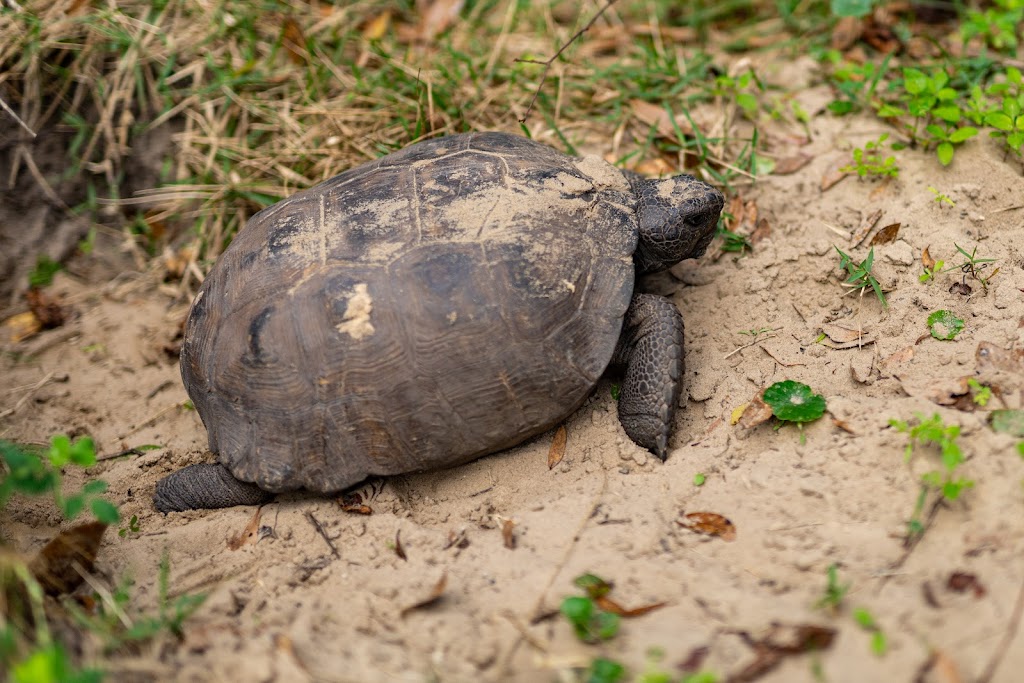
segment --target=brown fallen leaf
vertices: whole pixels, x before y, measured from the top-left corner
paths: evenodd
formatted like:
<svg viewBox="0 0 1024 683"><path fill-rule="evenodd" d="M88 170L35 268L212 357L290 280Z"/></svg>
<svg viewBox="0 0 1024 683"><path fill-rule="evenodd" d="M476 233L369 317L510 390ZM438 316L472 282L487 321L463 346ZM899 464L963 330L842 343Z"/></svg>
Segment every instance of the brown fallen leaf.
<svg viewBox="0 0 1024 683"><path fill-rule="evenodd" d="M44 329L50 329L62 326L67 318L67 314L65 308L57 297L52 295L41 289L33 287L24 294L31 311Z"/></svg>
<svg viewBox="0 0 1024 683"><path fill-rule="evenodd" d="M100 522L90 522L72 527L57 534L55 538L45 545L29 563L29 570L46 592L52 595L66 594L74 590L84 580L78 569L91 573L107 524Z"/></svg>
<svg viewBox="0 0 1024 683"><path fill-rule="evenodd" d="M516 539L514 532L515 522L510 519L505 519L502 524L502 531L503 543L506 548L511 550L516 548Z"/></svg>
<svg viewBox="0 0 1024 683"><path fill-rule="evenodd" d="M819 652L829 648L834 641L836 633L835 629L810 624L788 625L773 623L768 633L762 639L755 639L746 632L742 631L737 633L755 653L755 660L730 677L729 681L739 683L748 683L756 680L773 670L787 657L810 652Z"/></svg>
<svg viewBox="0 0 1024 683"><path fill-rule="evenodd" d="M897 237L901 223L897 222L883 227L876 233L869 243L871 246L892 243Z"/></svg>
<svg viewBox="0 0 1024 683"><path fill-rule="evenodd" d="M812 161L814 157L805 153L797 153L797 154L779 160L773 170L773 175L788 175L796 172L804 167Z"/></svg>
<svg viewBox="0 0 1024 683"><path fill-rule="evenodd" d="M826 323L821 325L822 332L834 343L830 348L851 348L861 346L872 343L875 341L864 328L857 329L834 323Z"/></svg>
<svg viewBox="0 0 1024 683"><path fill-rule="evenodd" d="M432 42L437 36L446 30L456 21L464 4L464 0L420 0L416 4L421 17L416 29L416 33L419 40L426 43Z"/></svg>
<svg viewBox="0 0 1024 683"><path fill-rule="evenodd" d="M39 333L43 328L41 321L30 310L22 313L14 315L3 322L2 326L4 330L3 337L11 343L17 343L26 340Z"/></svg>
<svg viewBox="0 0 1024 683"><path fill-rule="evenodd" d="M664 107L639 99L631 99L630 107L635 117L648 126L653 126L661 137L675 140L678 136L676 132L677 128L684 135L688 136L694 133L692 126L685 115L679 113L672 118Z"/></svg>
<svg viewBox="0 0 1024 683"><path fill-rule="evenodd" d="M293 17L284 17L282 29L282 44L287 51L291 62L295 64L304 64L307 59L306 40L301 27Z"/></svg>
<svg viewBox="0 0 1024 683"><path fill-rule="evenodd" d="M555 433L549 450L548 459L548 464L549 470L553 468L561 462L565 454L567 439L567 432L564 425L558 428Z"/></svg>
<svg viewBox="0 0 1024 683"><path fill-rule="evenodd" d="M823 192L829 189L849 175L849 172L843 170L848 164L848 159L843 157L833 161L825 171L820 182L820 190Z"/></svg>
<svg viewBox="0 0 1024 683"><path fill-rule="evenodd" d="M245 545L257 543L262 537L260 534L260 521L262 513L262 506L256 508L256 510L244 529L236 536L229 539L227 543L228 548L233 551L238 550Z"/></svg>
<svg viewBox="0 0 1024 683"><path fill-rule="evenodd" d="M913 683L963 683L963 679L960 675L955 663L950 657L940 650L933 650L929 657L919 669Z"/></svg>
<svg viewBox="0 0 1024 683"><path fill-rule="evenodd" d="M401 543L400 538L400 528L396 532L394 547L395 552L398 557L403 560L407 562L407 556Z"/></svg>
<svg viewBox="0 0 1024 683"><path fill-rule="evenodd" d="M764 423L771 419L773 415L772 409L764 402L760 392L747 406L740 417L738 424L745 429L749 429Z"/></svg>
<svg viewBox="0 0 1024 683"><path fill-rule="evenodd" d="M428 596L402 609L399 615L403 618L410 612L415 610L424 608L434 604L443 596L447 582L447 572L445 571L436 583Z"/></svg>
<svg viewBox="0 0 1024 683"><path fill-rule="evenodd" d="M931 256L929 252L929 247L925 247L922 253L921 259L923 267L927 270L931 270L935 267L936 261Z"/></svg>
<svg viewBox="0 0 1024 683"><path fill-rule="evenodd" d="M861 225L853 234L850 241L850 246L856 247L861 244L880 219L883 213L882 209L877 209L869 214L863 215Z"/></svg>
<svg viewBox="0 0 1024 683"><path fill-rule="evenodd" d="M833 32L830 41L832 49L844 51L853 46L855 42L859 39L864 29L864 20L858 17L847 16L839 19L833 28Z"/></svg>
<svg viewBox="0 0 1024 683"><path fill-rule="evenodd" d="M602 609L626 618L638 617L659 609L667 605L667 602L659 602L631 609L625 608L607 596L595 597L595 603Z"/></svg>
<svg viewBox="0 0 1024 683"><path fill-rule="evenodd" d="M952 591L959 593L963 593L969 590L973 592L975 598L980 598L985 596L987 592L975 574L957 571L950 574L947 583L947 588Z"/></svg>
<svg viewBox="0 0 1024 683"><path fill-rule="evenodd" d="M374 512L371 507L365 504L363 496L358 492L344 494L338 502L343 511L354 514L366 515L370 515Z"/></svg>
<svg viewBox="0 0 1024 683"><path fill-rule="evenodd" d="M692 648L687 656L677 667L685 673L692 673L701 669L705 660L710 652L710 646L703 645Z"/></svg>
<svg viewBox="0 0 1024 683"><path fill-rule="evenodd" d="M733 541L736 537L736 528L730 520L718 513L706 512L685 513L684 520L675 520L679 526L701 534L719 537L726 541Z"/></svg>
<svg viewBox="0 0 1024 683"><path fill-rule="evenodd" d="M766 218L762 217L757 222L756 227L750 235L749 240L754 246L771 236L771 228L770 224Z"/></svg>
<svg viewBox="0 0 1024 683"><path fill-rule="evenodd" d="M378 40L384 37L390 27L392 14L391 9L386 9L365 22L362 27L361 32L362 37L367 40Z"/></svg>

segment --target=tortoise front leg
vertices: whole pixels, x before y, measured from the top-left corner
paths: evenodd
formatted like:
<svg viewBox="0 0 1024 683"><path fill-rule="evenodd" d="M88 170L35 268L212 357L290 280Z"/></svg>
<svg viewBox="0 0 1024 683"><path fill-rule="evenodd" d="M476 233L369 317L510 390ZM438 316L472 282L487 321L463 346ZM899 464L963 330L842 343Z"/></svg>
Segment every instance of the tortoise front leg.
<svg viewBox="0 0 1024 683"><path fill-rule="evenodd" d="M258 505L269 501L274 495L261 489L255 484L238 480L221 464L197 464L186 467L167 476L157 482L154 498L155 508L162 513L195 509L207 509L229 507L239 505Z"/></svg>
<svg viewBox="0 0 1024 683"><path fill-rule="evenodd" d="M618 407L619 419L628 436L637 444L646 448L663 460L667 457L668 442L682 389L684 328L681 314L669 300L659 295L635 294L625 315L623 329L612 363L625 366L625 377L621 386Z"/></svg>

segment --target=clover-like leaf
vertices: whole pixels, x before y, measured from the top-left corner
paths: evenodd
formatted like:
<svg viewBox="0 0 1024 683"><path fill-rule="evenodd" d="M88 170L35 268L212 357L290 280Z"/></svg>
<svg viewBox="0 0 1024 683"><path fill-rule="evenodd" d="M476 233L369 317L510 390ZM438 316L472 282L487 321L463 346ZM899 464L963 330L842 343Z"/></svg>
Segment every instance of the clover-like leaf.
<svg viewBox="0 0 1024 683"><path fill-rule="evenodd" d="M785 380L769 386L763 393L763 401L770 406L775 417L781 420L795 422L809 422L820 418L825 413L826 401L821 395L815 394L809 386L795 381Z"/></svg>
<svg viewBox="0 0 1024 683"><path fill-rule="evenodd" d="M963 329L965 324L963 320L957 317L951 312L947 310L939 310L930 314L927 319L927 322L931 335L938 340L953 340Z"/></svg>

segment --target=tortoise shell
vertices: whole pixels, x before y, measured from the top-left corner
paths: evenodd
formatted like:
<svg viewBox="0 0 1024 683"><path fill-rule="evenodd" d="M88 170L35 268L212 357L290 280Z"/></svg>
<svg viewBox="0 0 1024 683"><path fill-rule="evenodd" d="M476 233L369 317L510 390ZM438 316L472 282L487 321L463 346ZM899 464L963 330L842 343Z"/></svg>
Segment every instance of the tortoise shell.
<svg viewBox="0 0 1024 683"><path fill-rule="evenodd" d="M301 488L325 492L343 489L365 478L453 466L511 446L552 427L581 406L613 356L634 286L633 254L638 240L637 200L625 174L595 157L573 158L522 137L498 133L471 133L426 141L348 171L254 214L223 254L203 284L187 319L180 365L185 386L208 432L210 448L236 477L272 492Z"/></svg>

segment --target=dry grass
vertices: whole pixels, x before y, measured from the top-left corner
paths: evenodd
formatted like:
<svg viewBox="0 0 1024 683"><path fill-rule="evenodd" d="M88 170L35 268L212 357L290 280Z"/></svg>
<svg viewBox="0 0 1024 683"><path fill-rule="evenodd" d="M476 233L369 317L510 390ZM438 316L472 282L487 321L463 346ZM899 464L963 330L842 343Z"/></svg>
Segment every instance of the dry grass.
<svg viewBox="0 0 1024 683"><path fill-rule="evenodd" d="M529 3L493 0L458 9L464 3L439 0L397 9L387 2L338 3L265 2L260 5L173 0L159 3L60 0L27 3L0 13L0 96L34 132L67 137L70 160L54 183L71 178L89 186L90 210L114 204L133 224L128 231L152 253L185 243L200 267L181 269L185 274L203 272L253 211L353 165L427 137L474 129L516 130L537 87L541 68L514 59L547 57L606 3L599 2ZM614 138L616 154L623 156L647 139L650 126L629 110L631 69L649 69L652 57L668 67L664 83L649 86L642 96L656 101L666 95L681 101L681 92L650 90L679 80L696 48L694 28L664 25L666 10L651 2L621 2L601 16L589 34L554 63L525 132L569 150L588 140ZM140 160L159 171L159 186L134 188L126 174L137 140L163 129L173 132L162 157ZM9 176L33 168L28 133L23 133Z"/></svg>

